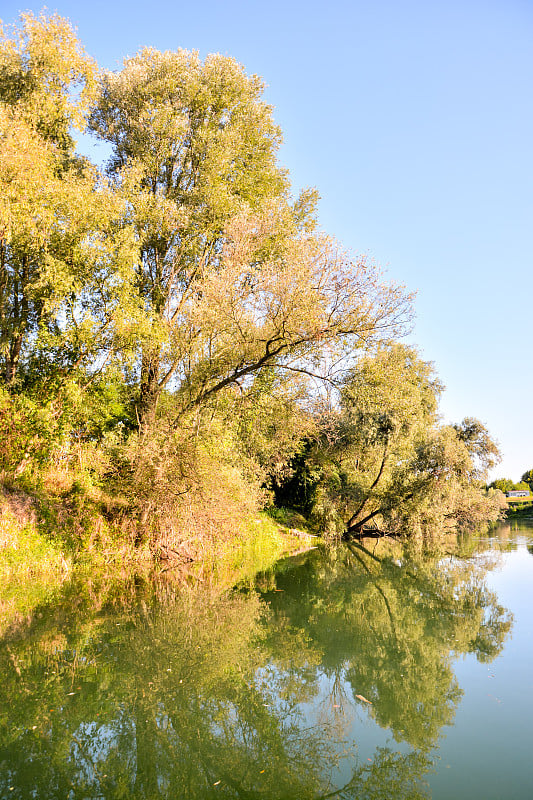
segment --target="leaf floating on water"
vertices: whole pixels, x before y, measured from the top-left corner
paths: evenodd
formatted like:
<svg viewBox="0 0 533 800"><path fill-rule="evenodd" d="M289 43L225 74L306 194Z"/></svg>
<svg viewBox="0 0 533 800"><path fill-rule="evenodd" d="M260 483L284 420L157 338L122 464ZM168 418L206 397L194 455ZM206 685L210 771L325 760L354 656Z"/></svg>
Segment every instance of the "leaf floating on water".
<svg viewBox="0 0 533 800"><path fill-rule="evenodd" d="M367 699L363 696L359 694L358 693L355 697L360 700L368 704L372 704L372 702Z"/></svg>

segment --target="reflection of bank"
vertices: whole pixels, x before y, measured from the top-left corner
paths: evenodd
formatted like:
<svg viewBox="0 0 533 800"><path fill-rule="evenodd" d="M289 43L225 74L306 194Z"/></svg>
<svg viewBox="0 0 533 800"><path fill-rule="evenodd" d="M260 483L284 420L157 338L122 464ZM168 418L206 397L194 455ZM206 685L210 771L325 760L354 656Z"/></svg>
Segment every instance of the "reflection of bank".
<svg viewBox="0 0 533 800"><path fill-rule="evenodd" d="M49 798L68 797L72 790L81 797L176 797L186 789L188 798L232 797L299 798L378 796L414 798L424 795L419 783L430 766L430 751L443 725L451 723L460 692L450 669L451 654L473 650L483 659L496 654L511 623L472 564L450 559L448 564L382 555L353 545L326 551L318 550L285 563L262 584L263 595L248 587L217 597L205 591L159 589L159 597L152 597L150 586L127 585L125 604L117 588L64 587L63 596L30 621L25 639L14 636L0 651L0 667L5 678L0 687L0 762L8 767L0 773L0 796ZM350 740L353 716L388 729L399 745L386 747L384 739L363 759L361 742Z"/></svg>

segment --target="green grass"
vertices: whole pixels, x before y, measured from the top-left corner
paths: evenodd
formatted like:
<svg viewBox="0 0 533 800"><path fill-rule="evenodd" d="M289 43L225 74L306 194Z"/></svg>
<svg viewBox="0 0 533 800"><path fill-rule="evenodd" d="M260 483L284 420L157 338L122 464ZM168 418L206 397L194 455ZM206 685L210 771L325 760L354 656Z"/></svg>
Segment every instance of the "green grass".
<svg viewBox="0 0 533 800"><path fill-rule="evenodd" d="M60 549L41 535L32 522L21 522L4 504L0 509L0 635L13 622L30 613L36 606L50 598L58 589L69 572L70 564Z"/></svg>
<svg viewBox="0 0 533 800"><path fill-rule="evenodd" d="M155 560L147 547L136 547L130 531L122 528L120 520L109 520L103 513L100 498L90 491L80 491L80 502L76 504L75 487L69 477L59 473L48 477L47 481L13 485L0 484L0 636L12 624L25 619L40 605L50 600L68 578L86 573L108 575L126 572L138 573L144 571L167 572L170 581L197 581L219 591L253 579L256 574L270 569L282 556L301 550L314 544L314 538L305 531L305 519L295 512L283 509L236 519L233 532L225 530L221 536L210 534L197 536L193 562L166 563Z"/></svg>
<svg viewBox="0 0 533 800"><path fill-rule="evenodd" d="M202 560L202 568L214 581L219 587L227 587L253 579L258 572L268 570L280 557L313 545L315 539L308 535L303 537L294 534L289 527L279 524L266 512L250 519L246 531L225 542L214 542L211 549L206 551Z"/></svg>
<svg viewBox="0 0 533 800"><path fill-rule="evenodd" d="M529 498L507 498L509 504L509 508L507 511L507 516L521 515L523 513L530 513L533 509L533 497Z"/></svg>
<svg viewBox="0 0 533 800"><path fill-rule="evenodd" d="M284 527L291 529L295 529L302 532L312 534L308 522L303 515L293 509L282 507L283 508L269 507L265 513L271 518Z"/></svg>

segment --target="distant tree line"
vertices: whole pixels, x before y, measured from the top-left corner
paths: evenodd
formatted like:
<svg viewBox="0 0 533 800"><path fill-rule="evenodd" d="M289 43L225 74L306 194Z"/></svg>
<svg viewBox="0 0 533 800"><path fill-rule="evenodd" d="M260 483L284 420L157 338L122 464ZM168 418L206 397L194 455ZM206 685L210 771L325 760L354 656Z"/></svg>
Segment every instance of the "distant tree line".
<svg viewBox="0 0 533 800"><path fill-rule="evenodd" d="M504 478L496 479L489 484L489 488L496 489L504 493L511 491L524 491L531 492L533 485L533 470L525 472L520 482L516 483L511 480L512 479Z"/></svg>

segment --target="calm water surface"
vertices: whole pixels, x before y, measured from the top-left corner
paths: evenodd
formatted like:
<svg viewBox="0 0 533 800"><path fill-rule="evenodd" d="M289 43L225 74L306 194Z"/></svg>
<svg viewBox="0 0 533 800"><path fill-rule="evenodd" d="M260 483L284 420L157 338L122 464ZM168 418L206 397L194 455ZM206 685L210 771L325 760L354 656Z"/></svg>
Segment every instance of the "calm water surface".
<svg viewBox="0 0 533 800"><path fill-rule="evenodd" d="M0 644L0 798L75 800L89 798L233 798L237 799L402 798L532 800L533 791L533 528L523 525L479 539L463 539L443 557L425 558L376 545L319 549L283 562L248 586L223 594L205 586L176 589L169 581L98 579L65 585L55 600L5 631Z"/></svg>

